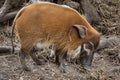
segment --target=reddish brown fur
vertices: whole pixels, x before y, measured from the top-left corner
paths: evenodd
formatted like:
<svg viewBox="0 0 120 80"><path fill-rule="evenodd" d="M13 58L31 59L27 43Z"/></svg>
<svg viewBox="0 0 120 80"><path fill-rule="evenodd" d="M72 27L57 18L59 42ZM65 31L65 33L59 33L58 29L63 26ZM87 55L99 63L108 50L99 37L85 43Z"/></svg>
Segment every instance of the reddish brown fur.
<svg viewBox="0 0 120 80"><path fill-rule="evenodd" d="M62 49L63 52L67 51L68 49L73 50L75 50L78 46L84 42L90 41L94 43L96 48L97 44L98 46L99 38L99 33L83 18L78 12L71 8L67 7L63 7L59 5L51 3L35 3L25 7L24 10L25 11L21 11L19 16L16 19L15 24L15 28L20 39L21 47L23 49L27 52L29 52L29 51L33 45L36 41L44 40L48 42L48 43L55 44L55 45L58 49ZM76 24L80 25L84 25L87 29L87 34L85 38L79 38L77 30L74 27L70 34L70 37L68 36L69 34L68 34L70 27L71 27ZM70 39L71 36L71 41Z"/></svg>

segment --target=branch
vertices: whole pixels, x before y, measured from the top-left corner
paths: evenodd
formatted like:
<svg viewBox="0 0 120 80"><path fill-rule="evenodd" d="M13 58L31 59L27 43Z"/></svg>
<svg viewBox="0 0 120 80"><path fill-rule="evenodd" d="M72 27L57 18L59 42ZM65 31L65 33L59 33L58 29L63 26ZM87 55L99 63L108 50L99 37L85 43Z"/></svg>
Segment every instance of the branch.
<svg viewBox="0 0 120 80"><path fill-rule="evenodd" d="M14 12L7 13L5 16L1 17L0 18L0 22L3 22L12 18L14 18L18 11L12 11Z"/></svg>

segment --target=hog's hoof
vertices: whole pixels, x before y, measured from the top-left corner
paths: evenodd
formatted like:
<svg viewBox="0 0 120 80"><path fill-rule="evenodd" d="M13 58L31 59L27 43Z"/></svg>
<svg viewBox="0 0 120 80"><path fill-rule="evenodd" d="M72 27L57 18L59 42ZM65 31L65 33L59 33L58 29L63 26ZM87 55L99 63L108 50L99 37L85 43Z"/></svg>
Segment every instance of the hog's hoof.
<svg viewBox="0 0 120 80"><path fill-rule="evenodd" d="M68 73L67 68L67 66L65 65L63 65L59 67L61 72L64 73Z"/></svg>

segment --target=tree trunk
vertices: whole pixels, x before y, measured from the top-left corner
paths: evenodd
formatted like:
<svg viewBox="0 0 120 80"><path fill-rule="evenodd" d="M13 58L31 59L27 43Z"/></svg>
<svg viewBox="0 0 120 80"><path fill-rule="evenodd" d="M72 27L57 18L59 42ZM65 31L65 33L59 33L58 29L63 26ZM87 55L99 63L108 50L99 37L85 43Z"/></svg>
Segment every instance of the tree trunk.
<svg viewBox="0 0 120 80"><path fill-rule="evenodd" d="M19 9L20 9L20 8L25 1L26 0L6 0L4 4L0 10L0 22L1 22L11 19L9 18L13 18L16 14L15 15L16 11L14 10ZM14 13L14 11L15 11L15 12ZM10 12L11 12L11 13L10 14Z"/></svg>

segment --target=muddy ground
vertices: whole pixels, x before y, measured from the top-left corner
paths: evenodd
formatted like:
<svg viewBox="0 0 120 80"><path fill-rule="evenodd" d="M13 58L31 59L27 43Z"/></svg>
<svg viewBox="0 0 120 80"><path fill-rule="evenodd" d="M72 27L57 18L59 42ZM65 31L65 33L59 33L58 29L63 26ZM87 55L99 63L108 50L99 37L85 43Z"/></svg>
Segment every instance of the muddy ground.
<svg viewBox="0 0 120 80"><path fill-rule="evenodd" d="M76 65L74 64L68 63L68 73L61 73L58 67L55 63L51 62L47 62L43 65L39 66L34 63L31 59L32 58L27 58L27 63L31 70L30 72L23 71L21 68L20 62L19 61L18 54L13 55L15 54L4 55L0 56L0 80L120 80L120 42L119 44L113 47L108 48L95 53L95 54L92 66L89 69L85 70L80 67L80 65ZM94 25L97 30L101 33L102 33L102 38L107 38L113 36L120 38L120 9L119 4L120 6L120 1L118 0L93 0L95 1L94 5L98 10L100 17L101 15L102 21L98 23L100 24ZM2 26L4 27L0 28L0 46L11 46L10 33L11 35L11 27L7 26Z"/></svg>

